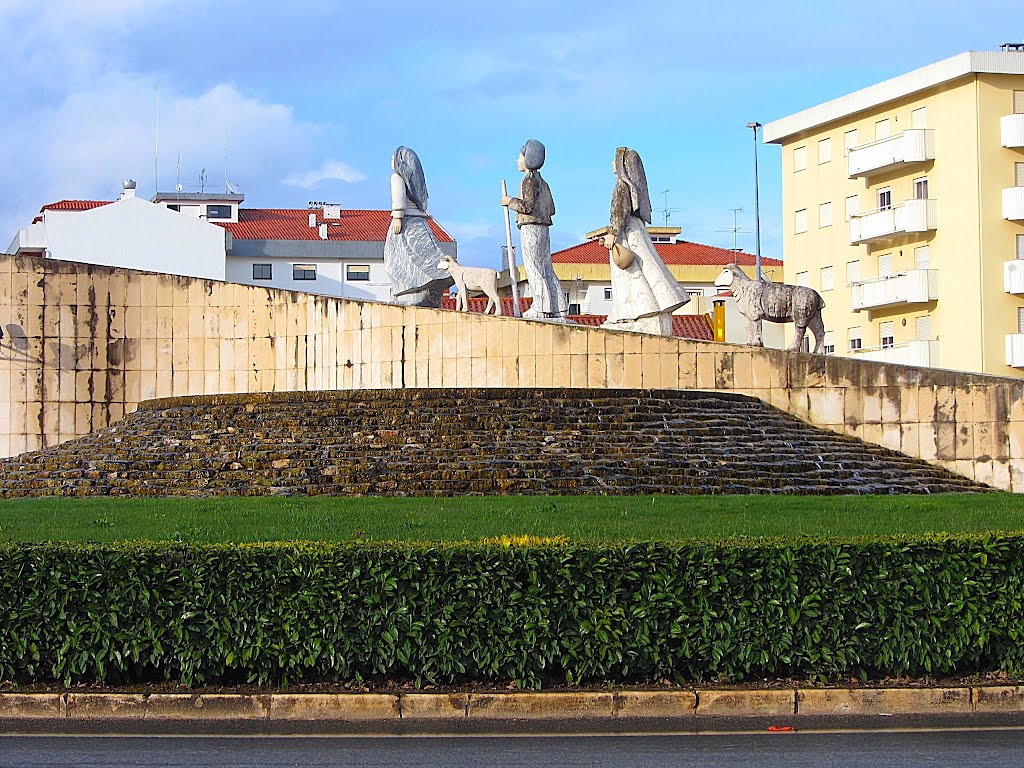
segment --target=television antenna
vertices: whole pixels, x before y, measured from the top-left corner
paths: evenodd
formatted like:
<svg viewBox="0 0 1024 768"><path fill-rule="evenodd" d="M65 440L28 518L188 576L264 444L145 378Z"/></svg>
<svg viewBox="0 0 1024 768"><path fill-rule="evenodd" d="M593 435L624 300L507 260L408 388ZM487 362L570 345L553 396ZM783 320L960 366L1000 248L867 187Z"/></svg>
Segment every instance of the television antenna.
<svg viewBox="0 0 1024 768"><path fill-rule="evenodd" d="M738 226L738 213L743 212L744 208L730 208L733 214L734 222L732 228L719 229L715 231L720 232L732 232L734 241L732 250L736 251L740 250L738 246L738 233L750 233L749 229Z"/></svg>
<svg viewBox="0 0 1024 768"><path fill-rule="evenodd" d="M207 173L205 168L201 168L199 175L200 194L205 193L205 186L207 177Z"/></svg>
<svg viewBox="0 0 1024 768"><path fill-rule="evenodd" d="M681 208L670 208L668 202L668 193L672 190L666 189L661 192L664 199L664 205L659 211L663 218L663 226L668 226L671 215L674 212L680 212L686 210Z"/></svg>

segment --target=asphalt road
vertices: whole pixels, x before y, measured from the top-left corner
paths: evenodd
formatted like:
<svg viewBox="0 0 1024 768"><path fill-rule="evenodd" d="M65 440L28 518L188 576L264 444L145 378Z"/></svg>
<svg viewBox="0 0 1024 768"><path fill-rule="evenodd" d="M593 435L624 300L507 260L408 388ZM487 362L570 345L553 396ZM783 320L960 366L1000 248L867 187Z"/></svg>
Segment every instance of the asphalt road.
<svg viewBox="0 0 1024 768"><path fill-rule="evenodd" d="M0 767L21 768L48 766L137 766L255 768L263 766L342 767L442 766L446 768L520 766L620 766L631 768L664 768L672 766L786 768L837 766L857 768L958 766L1015 767L1024 763L1024 730L1000 731L806 734L794 733L743 735L596 737L449 737L438 738L230 737L144 737L22 736L0 737Z"/></svg>

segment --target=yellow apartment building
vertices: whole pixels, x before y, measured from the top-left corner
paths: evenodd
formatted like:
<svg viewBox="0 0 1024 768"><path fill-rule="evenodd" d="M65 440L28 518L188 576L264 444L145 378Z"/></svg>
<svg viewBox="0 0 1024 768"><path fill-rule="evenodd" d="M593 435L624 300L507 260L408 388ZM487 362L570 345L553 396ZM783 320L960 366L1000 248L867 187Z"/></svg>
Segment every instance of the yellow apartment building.
<svg viewBox="0 0 1024 768"><path fill-rule="evenodd" d="M866 359L1024 377L1024 45L1004 45L1000 51L966 52L764 125L764 142L782 145L784 268L786 282L811 286L823 295L827 352Z"/></svg>

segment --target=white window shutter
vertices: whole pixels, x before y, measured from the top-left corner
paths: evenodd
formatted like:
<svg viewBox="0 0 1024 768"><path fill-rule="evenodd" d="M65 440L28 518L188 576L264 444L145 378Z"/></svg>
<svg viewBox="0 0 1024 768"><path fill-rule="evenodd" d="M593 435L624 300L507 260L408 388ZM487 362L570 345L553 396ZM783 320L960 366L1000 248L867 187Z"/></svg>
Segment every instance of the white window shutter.
<svg viewBox="0 0 1024 768"><path fill-rule="evenodd" d="M915 249L915 265L916 269L930 269L930 255L929 246L922 246Z"/></svg>
<svg viewBox="0 0 1024 768"><path fill-rule="evenodd" d="M892 257L892 253L878 256L878 277L887 277L893 275Z"/></svg>
<svg viewBox="0 0 1024 768"><path fill-rule="evenodd" d="M916 339L923 341L932 340L931 316L923 316L916 318Z"/></svg>

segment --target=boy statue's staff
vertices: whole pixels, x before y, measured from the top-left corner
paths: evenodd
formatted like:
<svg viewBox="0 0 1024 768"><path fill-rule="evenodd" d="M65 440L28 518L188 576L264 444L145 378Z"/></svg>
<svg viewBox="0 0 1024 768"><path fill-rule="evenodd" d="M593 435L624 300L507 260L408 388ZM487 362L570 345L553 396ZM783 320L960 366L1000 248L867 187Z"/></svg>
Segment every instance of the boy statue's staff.
<svg viewBox="0 0 1024 768"><path fill-rule="evenodd" d="M513 304L513 317L521 317L520 300L518 290L518 273L515 258L515 251L512 240L510 214L510 210L508 205L504 205L505 217L506 244L507 260L511 284L511 289ZM505 180L502 180L501 186L503 199L508 199L507 186Z"/></svg>

